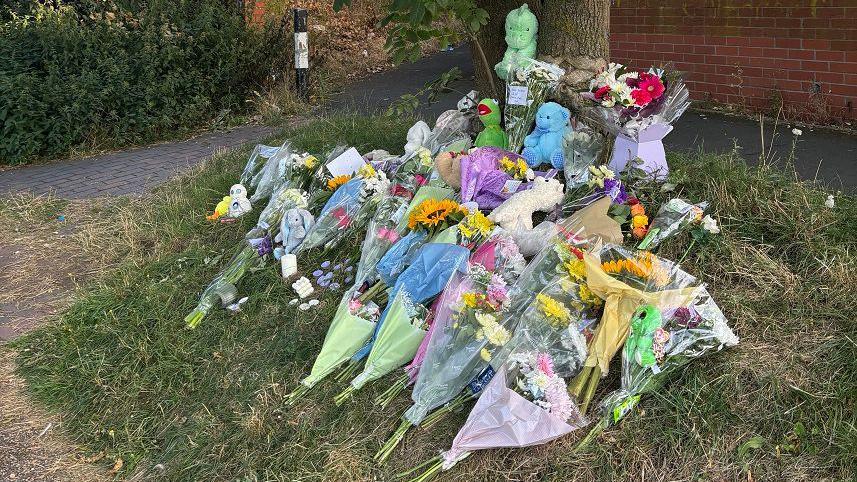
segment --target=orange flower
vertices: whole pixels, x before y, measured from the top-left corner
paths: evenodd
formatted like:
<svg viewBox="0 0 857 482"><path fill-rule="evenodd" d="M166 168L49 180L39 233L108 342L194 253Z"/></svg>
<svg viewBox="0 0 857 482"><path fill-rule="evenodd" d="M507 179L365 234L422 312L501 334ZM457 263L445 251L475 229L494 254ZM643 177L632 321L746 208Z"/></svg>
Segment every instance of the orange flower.
<svg viewBox="0 0 857 482"><path fill-rule="evenodd" d="M612 274L626 274L634 276L643 280L648 280L653 282L658 286L665 286L669 281L669 274L656 257L647 251L642 251L633 258L613 260L602 263L602 268L606 272Z"/></svg>
<svg viewBox="0 0 857 482"><path fill-rule="evenodd" d="M339 187L344 184L348 182L352 177L348 175L340 175L328 180L327 184L327 188L332 191L335 191Z"/></svg>
<svg viewBox="0 0 857 482"><path fill-rule="evenodd" d="M428 229L434 228L446 221L449 216L455 213L467 214L467 209L461 206L454 201L446 199L439 201L435 199L427 199L418 205L409 216L408 228L413 229L419 225Z"/></svg>
<svg viewBox="0 0 857 482"><path fill-rule="evenodd" d="M642 226L640 227L633 228L632 233L636 240L637 239L643 239L646 235L648 231L648 227Z"/></svg>
<svg viewBox="0 0 857 482"><path fill-rule="evenodd" d="M640 216L645 215L645 211L644 207L640 203L632 205L631 204L630 211L631 216Z"/></svg>

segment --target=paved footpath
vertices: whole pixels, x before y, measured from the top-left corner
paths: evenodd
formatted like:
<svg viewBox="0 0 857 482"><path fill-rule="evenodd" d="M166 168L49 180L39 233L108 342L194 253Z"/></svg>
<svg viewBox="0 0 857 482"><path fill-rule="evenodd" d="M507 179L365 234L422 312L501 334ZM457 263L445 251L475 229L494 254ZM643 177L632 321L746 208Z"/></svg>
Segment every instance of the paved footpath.
<svg viewBox="0 0 857 482"><path fill-rule="evenodd" d="M211 156L219 150L232 148L267 137L275 132L274 127L249 125L222 131L210 132L188 140L154 145L84 158L27 166L0 172L0 192L28 190L36 194L45 194L51 192L62 198L86 198L121 195L138 195L172 177L191 166Z"/></svg>
<svg viewBox="0 0 857 482"><path fill-rule="evenodd" d="M0 172L0 195L11 190L29 190L38 194L53 192L64 198L84 198L113 195L140 194L173 176L178 172L211 156L216 150L256 142L274 133L276 129L263 126L244 126L221 132L210 133L187 141L168 143L86 158L24 167ZM473 68L467 47L459 47L452 51L442 52L359 81L343 89L321 112L345 111L371 115L383 111L403 94L418 91L428 82L454 67L461 69L463 79L452 85L455 91L440 96L438 103L421 105L419 114L432 123L437 115L455 104L472 86ZM790 156L792 142L796 140L794 168L802 179L817 179L831 188L853 191L857 184L857 136L825 130L804 128L802 136L794 137L789 126L779 125L773 144L774 157L781 160ZM757 162L761 151L759 122L715 113L687 112L676 124L675 129L664 141L668 150L699 150L727 152L739 145L739 153L751 164ZM773 126L767 125L765 131L768 146Z"/></svg>

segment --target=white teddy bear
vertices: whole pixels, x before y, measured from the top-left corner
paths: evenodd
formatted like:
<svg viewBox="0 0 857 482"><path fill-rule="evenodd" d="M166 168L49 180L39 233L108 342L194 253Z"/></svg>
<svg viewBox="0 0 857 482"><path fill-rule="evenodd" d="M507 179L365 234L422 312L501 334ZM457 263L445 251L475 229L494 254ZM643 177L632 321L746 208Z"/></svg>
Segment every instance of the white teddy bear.
<svg viewBox="0 0 857 482"><path fill-rule="evenodd" d="M563 200L563 186L557 179L547 179L540 176L535 178L533 187L527 190L521 191L514 194L491 212L487 217L504 229L511 231L519 229L533 230L532 214L537 211L548 212Z"/></svg>
<svg viewBox="0 0 857 482"><path fill-rule="evenodd" d="M229 217L236 218L252 210L252 205L247 196L246 188L241 184L234 184L230 189L231 201L227 213Z"/></svg>

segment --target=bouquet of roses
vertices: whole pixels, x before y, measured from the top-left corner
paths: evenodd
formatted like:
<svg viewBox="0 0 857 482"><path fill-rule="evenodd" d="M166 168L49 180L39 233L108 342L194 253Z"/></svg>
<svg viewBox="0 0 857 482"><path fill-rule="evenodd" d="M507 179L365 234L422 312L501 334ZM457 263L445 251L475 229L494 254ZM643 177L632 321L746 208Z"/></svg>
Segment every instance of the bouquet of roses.
<svg viewBox="0 0 857 482"><path fill-rule="evenodd" d="M698 290L692 300L686 305L669 307L663 310L650 305L638 307L631 319L631 331L622 353L621 388L607 395L600 405L601 420L581 443L582 447L606 427L617 423L634 408L642 396L658 392L690 362L709 354L737 344L739 340L729 327L727 319L704 287Z"/></svg>
<svg viewBox="0 0 857 482"><path fill-rule="evenodd" d="M625 342L629 332L631 316L640 304L649 304L660 308L688 305L701 287L695 278L682 271L672 262L659 258L647 251L631 251L619 246L607 244L600 250L599 257L585 253L583 257L587 286L589 290L604 301L603 314L589 344L589 354L584 368L571 385L570 391L580 402L582 412L586 411L601 378L606 375L611 360Z"/></svg>
<svg viewBox="0 0 857 482"><path fill-rule="evenodd" d="M556 65L521 57L515 57L510 63L506 85L506 104L504 110L504 127L509 139L508 150L514 152L519 152L523 145L524 139L529 133L535 119L537 109L547 100L559 83L559 79L565 74L564 70Z"/></svg>
<svg viewBox="0 0 857 482"><path fill-rule="evenodd" d="M452 400L486 369L493 353L499 350L510 338L518 318L504 315L510 305L509 288L526 264L511 237L500 233L478 248L471 258L467 273L454 280L441 297L432 327L432 335L422 350L420 367L413 365L408 369L416 378L412 399L415 403L403 414L401 424L375 456L380 463L387 459L411 426L419 425L430 411Z"/></svg>

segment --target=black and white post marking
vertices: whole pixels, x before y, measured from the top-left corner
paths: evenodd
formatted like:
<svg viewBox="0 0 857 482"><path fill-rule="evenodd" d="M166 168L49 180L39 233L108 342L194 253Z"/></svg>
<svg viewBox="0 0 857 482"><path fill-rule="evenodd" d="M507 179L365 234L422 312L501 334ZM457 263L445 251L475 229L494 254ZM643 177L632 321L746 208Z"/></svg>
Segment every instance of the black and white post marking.
<svg viewBox="0 0 857 482"><path fill-rule="evenodd" d="M307 22L308 13L306 9L293 9L294 21L295 64L296 74L296 86L298 94L302 99L308 99L308 45Z"/></svg>

